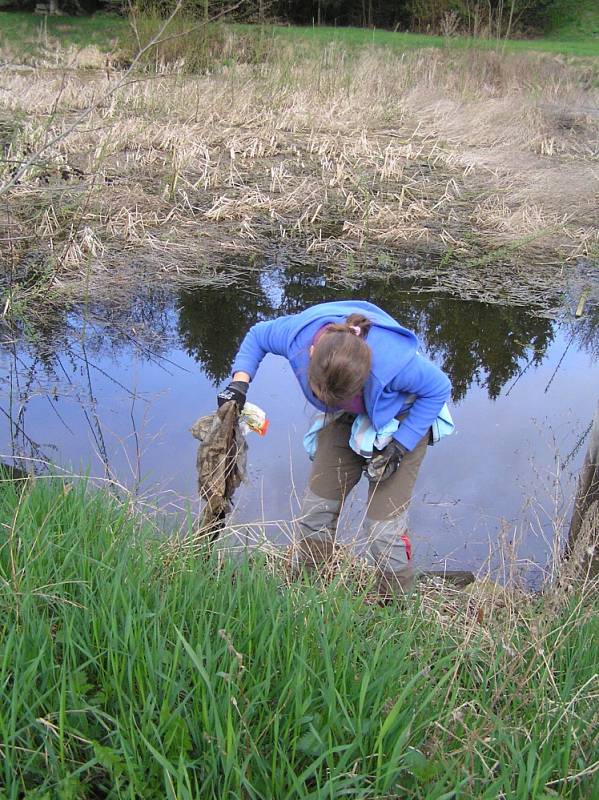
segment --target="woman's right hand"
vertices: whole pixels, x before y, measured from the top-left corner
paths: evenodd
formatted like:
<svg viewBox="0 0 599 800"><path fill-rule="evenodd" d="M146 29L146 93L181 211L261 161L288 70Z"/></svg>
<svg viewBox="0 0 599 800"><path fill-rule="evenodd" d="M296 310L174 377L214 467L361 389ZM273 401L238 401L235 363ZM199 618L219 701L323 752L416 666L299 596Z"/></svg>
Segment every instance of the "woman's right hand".
<svg viewBox="0 0 599 800"><path fill-rule="evenodd" d="M239 410L242 411L246 401L246 397L249 386L249 375L248 380L238 379L239 372L233 376L233 381L226 387L217 394L217 404L219 408L226 403L231 401L235 401ZM245 375L245 373L240 374Z"/></svg>

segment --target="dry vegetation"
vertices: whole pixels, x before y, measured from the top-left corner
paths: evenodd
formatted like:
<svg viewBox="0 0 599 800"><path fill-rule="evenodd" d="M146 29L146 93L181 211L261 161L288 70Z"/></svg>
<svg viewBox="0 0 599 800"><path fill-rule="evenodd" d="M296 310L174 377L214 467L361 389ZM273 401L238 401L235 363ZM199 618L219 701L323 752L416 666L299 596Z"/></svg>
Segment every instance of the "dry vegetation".
<svg viewBox="0 0 599 800"><path fill-rule="evenodd" d="M56 52L53 65L6 67L0 79L0 138L6 160L0 167L4 184L21 162L54 137L59 137L4 196L0 216L2 257L10 266L12 280L43 279L44 294L111 294L141 280L195 283L234 280L241 270L280 257L324 266L333 280L351 282L373 273L434 276L436 287L465 295L530 305L551 314L571 274L585 283L598 249L599 94L596 65L554 56L479 51L421 50L399 55L373 49L351 54L335 45L312 57L288 47L259 64L234 64L202 77L182 73L182 62L121 80L123 74L98 51ZM94 110L70 132L78 113L92 105Z"/></svg>

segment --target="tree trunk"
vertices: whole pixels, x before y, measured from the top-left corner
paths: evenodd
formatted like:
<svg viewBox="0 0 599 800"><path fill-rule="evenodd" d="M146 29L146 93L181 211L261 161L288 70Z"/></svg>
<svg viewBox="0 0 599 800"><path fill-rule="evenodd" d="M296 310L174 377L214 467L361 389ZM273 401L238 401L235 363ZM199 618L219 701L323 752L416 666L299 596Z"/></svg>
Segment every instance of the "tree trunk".
<svg viewBox="0 0 599 800"><path fill-rule="evenodd" d="M598 403L591 430L589 443L583 467L579 477L577 494L568 536L566 554L568 558L574 557L580 560L580 564L585 574L589 573L593 577L599 574L599 403Z"/></svg>

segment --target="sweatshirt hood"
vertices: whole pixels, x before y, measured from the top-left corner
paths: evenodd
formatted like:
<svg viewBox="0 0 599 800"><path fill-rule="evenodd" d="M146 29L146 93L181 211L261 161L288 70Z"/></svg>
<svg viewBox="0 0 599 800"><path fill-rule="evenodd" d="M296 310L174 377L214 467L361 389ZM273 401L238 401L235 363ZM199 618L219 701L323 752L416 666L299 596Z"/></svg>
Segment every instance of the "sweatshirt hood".
<svg viewBox="0 0 599 800"><path fill-rule="evenodd" d="M313 337L321 327L327 324L343 322L352 313L364 314L373 324L365 340L372 350L372 362L370 382L374 379L385 387L393 378L415 355L418 348L418 340L415 334L402 326L388 314L376 306L366 301L335 301L310 307L296 316L293 338L289 345L289 358L293 366L300 371L305 370L306 376L309 363L309 350ZM403 338L398 341L397 333Z"/></svg>

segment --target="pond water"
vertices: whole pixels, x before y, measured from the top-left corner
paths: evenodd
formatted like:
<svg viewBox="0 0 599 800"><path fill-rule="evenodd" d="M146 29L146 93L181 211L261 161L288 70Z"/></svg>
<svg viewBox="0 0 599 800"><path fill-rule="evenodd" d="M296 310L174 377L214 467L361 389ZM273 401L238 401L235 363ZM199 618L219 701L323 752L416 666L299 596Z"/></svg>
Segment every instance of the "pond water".
<svg viewBox="0 0 599 800"><path fill-rule="evenodd" d="M3 460L40 467L48 461L67 470L103 478L108 474L149 502L171 509L197 508L195 464L196 444L188 429L197 417L214 410L216 391L227 379L235 352L245 332L255 321L301 310L315 302L354 297L373 301L419 335L423 350L448 373L453 383L452 411L457 427L456 434L429 449L419 477L411 511L411 526L417 562L427 566L477 569L486 563L500 570L517 546L518 569L547 564L555 538L555 525L565 513L584 453L584 438L599 395L599 315L593 310L579 321L556 322L533 316L522 309L453 299L397 282L367 283L352 291L332 289L319 274L274 269L252 275L236 288L182 292L175 296L154 289L115 307L87 306L28 328L15 341L5 332L2 361L4 427L0 447ZM267 411L271 424L266 438L250 435L249 481L237 492L234 523L263 523L244 530L253 537L262 532L275 541L284 541L298 507L310 466L300 442L314 412L305 402L286 361L268 355L251 387L249 398ZM347 504L339 539L358 539L365 485Z"/></svg>

